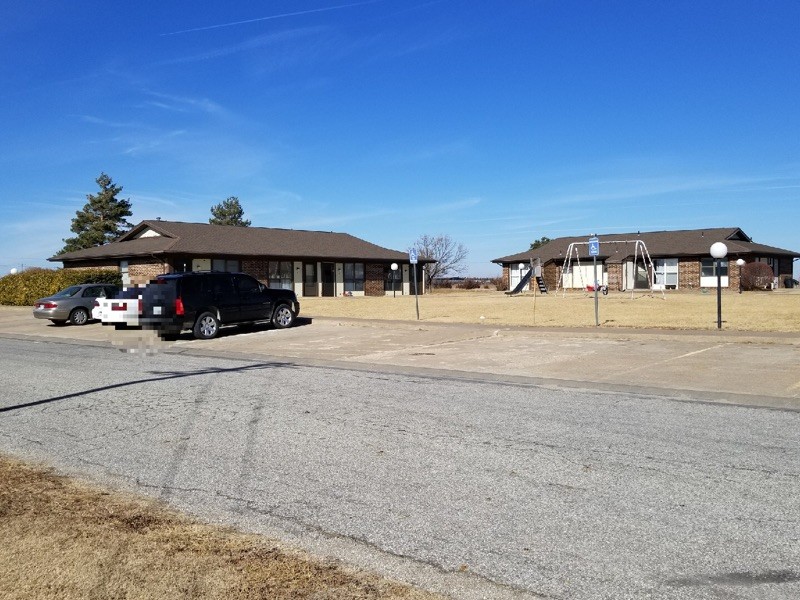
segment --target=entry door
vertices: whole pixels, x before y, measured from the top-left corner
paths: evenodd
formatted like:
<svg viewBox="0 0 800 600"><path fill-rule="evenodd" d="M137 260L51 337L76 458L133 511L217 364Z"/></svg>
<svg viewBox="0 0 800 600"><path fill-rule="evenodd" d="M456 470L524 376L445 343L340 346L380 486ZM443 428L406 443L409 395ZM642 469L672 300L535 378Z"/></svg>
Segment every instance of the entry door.
<svg viewBox="0 0 800 600"><path fill-rule="evenodd" d="M317 263L305 263L303 267L304 271L303 286L303 296L310 297L319 296L317 272Z"/></svg>
<svg viewBox="0 0 800 600"><path fill-rule="evenodd" d="M322 296L329 297L335 296L335 263L321 263L322 289Z"/></svg>

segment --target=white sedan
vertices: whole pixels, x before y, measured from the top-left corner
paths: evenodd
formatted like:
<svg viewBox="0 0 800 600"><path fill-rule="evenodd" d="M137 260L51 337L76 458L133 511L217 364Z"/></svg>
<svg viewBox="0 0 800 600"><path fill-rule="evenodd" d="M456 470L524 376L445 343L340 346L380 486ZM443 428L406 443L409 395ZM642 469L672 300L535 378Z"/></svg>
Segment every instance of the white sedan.
<svg viewBox="0 0 800 600"><path fill-rule="evenodd" d="M92 318L99 320L105 325L112 325L117 328L138 327L142 306L142 298L143 288L135 287L124 288L115 298L98 298L94 303L92 311Z"/></svg>

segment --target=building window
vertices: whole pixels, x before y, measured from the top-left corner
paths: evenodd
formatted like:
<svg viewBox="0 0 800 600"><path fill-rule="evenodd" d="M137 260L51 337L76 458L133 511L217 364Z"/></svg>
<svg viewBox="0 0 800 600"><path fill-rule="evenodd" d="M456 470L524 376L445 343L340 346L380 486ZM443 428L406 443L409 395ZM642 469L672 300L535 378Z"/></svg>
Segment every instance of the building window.
<svg viewBox="0 0 800 600"><path fill-rule="evenodd" d="M290 261L268 261L268 279L270 288L285 289L292 289L293 285L293 263Z"/></svg>
<svg viewBox="0 0 800 600"><path fill-rule="evenodd" d="M659 289L677 289L678 283L678 258L670 259L654 259L654 272L655 286Z"/></svg>
<svg viewBox="0 0 800 600"><path fill-rule="evenodd" d="M400 268L393 271L390 266L385 266L384 289L385 292L402 292L402 272Z"/></svg>
<svg viewBox="0 0 800 600"><path fill-rule="evenodd" d="M701 277L716 277L717 273L715 267L716 259L712 258L703 258L701 261ZM720 277L728 277L728 260L720 260Z"/></svg>
<svg viewBox="0 0 800 600"><path fill-rule="evenodd" d="M365 268L364 263L344 263L344 292L364 292L365 272Z"/></svg>
<svg viewBox="0 0 800 600"><path fill-rule="evenodd" d="M239 260L221 259L212 259L212 271L232 272L236 272L240 271Z"/></svg>

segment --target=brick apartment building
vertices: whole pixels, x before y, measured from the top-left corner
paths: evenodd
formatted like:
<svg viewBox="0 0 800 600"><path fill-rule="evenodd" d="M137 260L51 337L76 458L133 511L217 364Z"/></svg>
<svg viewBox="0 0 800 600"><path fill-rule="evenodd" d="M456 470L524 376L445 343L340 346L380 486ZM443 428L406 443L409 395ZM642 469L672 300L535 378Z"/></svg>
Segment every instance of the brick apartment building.
<svg viewBox="0 0 800 600"><path fill-rule="evenodd" d="M187 271L212 270L248 273L271 287L293 289L298 296L377 296L414 293L408 253L384 248L345 233L252 227L239 227L154 220L145 220L118 239L106 245L66 253L49 258L53 262L62 262L65 268L104 268L121 270L124 284L144 284L160 274ZM422 269L417 267L418 293L424 293ZM420 259L418 267L432 261Z"/></svg>

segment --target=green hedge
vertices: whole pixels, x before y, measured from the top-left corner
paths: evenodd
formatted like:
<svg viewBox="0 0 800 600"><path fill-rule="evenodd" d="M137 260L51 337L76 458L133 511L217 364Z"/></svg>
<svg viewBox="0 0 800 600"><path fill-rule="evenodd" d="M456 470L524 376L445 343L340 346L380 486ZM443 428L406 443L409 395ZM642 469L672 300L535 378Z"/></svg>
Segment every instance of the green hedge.
<svg viewBox="0 0 800 600"><path fill-rule="evenodd" d="M0 305L27 306L33 305L36 299L49 296L69 286L86 283L107 283L121 286L121 273L115 270L73 269L56 269L30 268L20 273L6 275L0 279Z"/></svg>

